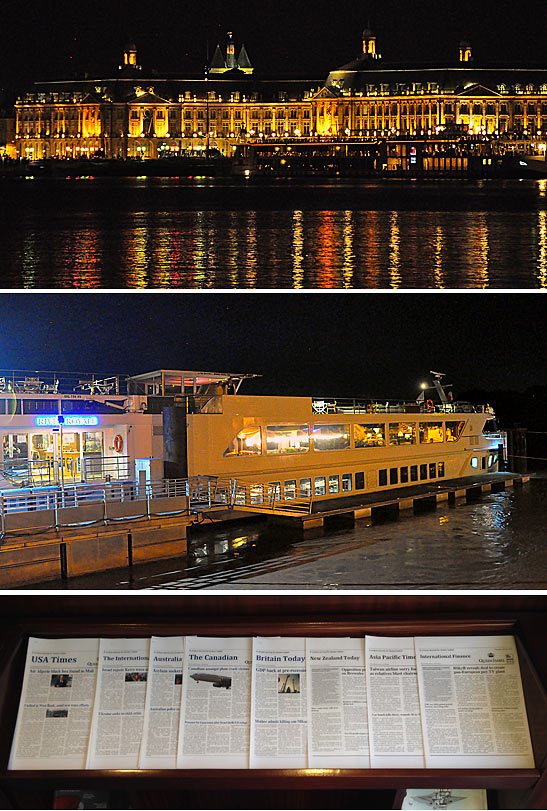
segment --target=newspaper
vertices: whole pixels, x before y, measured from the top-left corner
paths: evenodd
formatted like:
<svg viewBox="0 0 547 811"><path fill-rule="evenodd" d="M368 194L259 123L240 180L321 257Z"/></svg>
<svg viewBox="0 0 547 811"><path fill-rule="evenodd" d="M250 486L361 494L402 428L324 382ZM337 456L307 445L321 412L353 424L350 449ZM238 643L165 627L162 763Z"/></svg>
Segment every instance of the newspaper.
<svg viewBox="0 0 547 811"><path fill-rule="evenodd" d="M186 637L186 644L182 698L182 706L177 763L180 768L249 768L251 669L252 646L250 638L226 638Z"/></svg>
<svg viewBox="0 0 547 811"><path fill-rule="evenodd" d="M177 747L180 717L184 647L184 637L152 637L150 644L150 656L146 695L143 735L139 761L139 768L170 769L176 768L177 756Z"/></svg>
<svg viewBox="0 0 547 811"><path fill-rule="evenodd" d="M45 639L29 638L19 711L8 769L81 769L85 766L95 691L99 645L99 639Z"/></svg>
<svg viewBox="0 0 547 811"><path fill-rule="evenodd" d="M95 701L87 761L87 769L128 769L137 768L143 727L150 642L149 638L139 639L101 639Z"/></svg>
<svg viewBox="0 0 547 811"><path fill-rule="evenodd" d="M491 636L487 637L424 637L415 639L427 768L534 768L534 764L523 693L517 652L513 636Z"/></svg>
<svg viewBox="0 0 547 811"><path fill-rule="evenodd" d="M307 767L307 710L306 687L306 640L302 638L254 638L253 643L253 683L251 707L251 747L250 768L285 768L298 769Z"/></svg>
<svg viewBox="0 0 547 811"><path fill-rule="evenodd" d="M313 768L368 768L370 764L368 736L366 685L365 674L365 639L338 638L328 639L306 639L306 652L308 711L308 767Z"/></svg>
<svg viewBox="0 0 547 811"><path fill-rule="evenodd" d="M376 768L424 768L424 759L414 641L412 637L385 638L366 636L366 671L370 738L370 749L371 767Z"/></svg>

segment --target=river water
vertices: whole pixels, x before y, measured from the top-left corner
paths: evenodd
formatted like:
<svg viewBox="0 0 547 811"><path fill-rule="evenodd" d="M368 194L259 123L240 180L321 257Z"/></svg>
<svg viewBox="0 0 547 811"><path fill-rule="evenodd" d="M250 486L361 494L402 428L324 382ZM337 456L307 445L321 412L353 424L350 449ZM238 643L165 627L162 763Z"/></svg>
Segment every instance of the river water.
<svg viewBox="0 0 547 811"><path fill-rule="evenodd" d="M156 589L321 590L442 589L537 590L547 588L547 477L530 480L528 484L454 507L446 505L425 513L396 518L384 518L370 527L360 524L327 528L321 537L302 541L283 528L265 523L242 522L200 530L189 539L189 556L63 581L57 581L30 587L36 589Z"/></svg>
<svg viewBox="0 0 547 811"><path fill-rule="evenodd" d="M4 288L279 288L286 289L319 288L547 288L547 180L403 180L336 179L78 178L31 178L0 178L0 263Z"/></svg>

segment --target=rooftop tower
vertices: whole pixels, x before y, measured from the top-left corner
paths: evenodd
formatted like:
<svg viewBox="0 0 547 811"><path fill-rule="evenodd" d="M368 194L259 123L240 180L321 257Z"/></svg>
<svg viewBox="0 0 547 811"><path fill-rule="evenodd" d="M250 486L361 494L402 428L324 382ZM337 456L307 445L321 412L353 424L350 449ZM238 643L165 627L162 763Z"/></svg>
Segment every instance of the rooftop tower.
<svg viewBox="0 0 547 811"><path fill-rule="evenodd" d="M252 74L253 68L244 45L242 44L237 59L235 55L235 45L232 32L228 32L227 36L228 38L225 58L223 55L219 45L217 44L210 64L209 71L210 74L220 74L228 71L237 69L247 74Z"/></svg>

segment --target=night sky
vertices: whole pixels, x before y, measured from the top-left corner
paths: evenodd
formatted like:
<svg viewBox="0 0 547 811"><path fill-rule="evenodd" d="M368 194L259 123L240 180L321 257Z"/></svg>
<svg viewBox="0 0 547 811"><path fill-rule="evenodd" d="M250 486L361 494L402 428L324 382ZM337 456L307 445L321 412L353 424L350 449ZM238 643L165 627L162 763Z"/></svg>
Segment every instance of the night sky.
<svg viewBox="0 0 547 811"><path fill-rule="evenodd" d="M546 61L547 5L543 0L427 0L335 0L262 0L256 4L226 0L202 0L198 3L179 0L94 0L86 3L69 0L42 0L25 4L17 0L0 0L0 87L11 89L28 86L33 80L70 77L76 74L111 75L120 63L122 49L129 40L134 40L145 72L202 72L208 41L210 54L228 30L233 31L238 44L244 41L254 68L263 74L290 73L322 78L332 69L359 55L361 33L368 20L378 37L378 49L386 60L456 60L459 40L465 37L472 42L477 61Z"/></svg>
<svg viewBox="0 0 547 811"><path fill-rule="evenodd" d="M455 393L477 388L521 391L547 382L547 358L545 332L547 299L543 294L438 293L428 294L354 293L134 293L0 294L1 368L136 374L161 368L262 374L264 379L246 384L242 393L413 398L430 370L448 373L446 380L454 384Z"/></svg>

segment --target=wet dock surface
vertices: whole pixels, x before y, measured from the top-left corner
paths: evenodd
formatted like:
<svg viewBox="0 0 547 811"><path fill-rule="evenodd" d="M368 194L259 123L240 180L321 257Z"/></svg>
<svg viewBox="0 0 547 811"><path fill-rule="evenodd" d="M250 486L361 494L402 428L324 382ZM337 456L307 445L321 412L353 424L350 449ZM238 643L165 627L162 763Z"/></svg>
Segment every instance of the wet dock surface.
<svg viewBox="0 0 547 811"><path fill-rule="evenodd" d="M188 556L62 581L53 581L27 587L40 590L141 589L196 590L200 589L273 590L347 589L351 590L416 589L501 589L533 590L547 588L547 515L545 510L547 478L537 478L522 487L482 496L479 500L453 507L446 504L425 513L378 517L373 526L336 524L327 528L321 537L302 541L287 528L250 520L221 528L217 526L201 528L189 539Z"/></svg>

